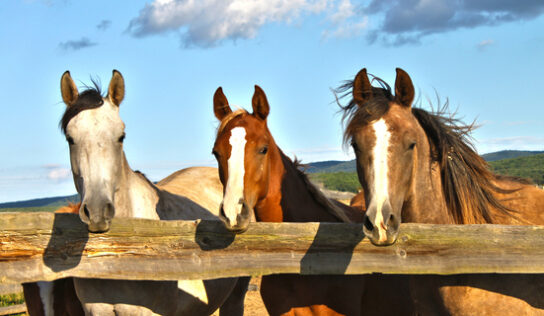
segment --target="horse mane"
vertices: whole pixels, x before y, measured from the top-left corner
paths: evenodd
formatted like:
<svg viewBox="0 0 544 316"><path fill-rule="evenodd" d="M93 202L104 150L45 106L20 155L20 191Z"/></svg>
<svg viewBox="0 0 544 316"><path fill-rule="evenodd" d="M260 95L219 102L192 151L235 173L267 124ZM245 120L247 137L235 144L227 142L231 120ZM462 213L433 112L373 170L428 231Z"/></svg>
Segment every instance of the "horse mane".
<svg viewBox="0 0 544 316"><path fill-rule="evenodd" d="M144 173L138 170L134 170L134 173L138 176L144 180L152 187L156 187L156 184L151 181Z"/></svg>
<svg viewBox="0 0 544 316"><path fill-rule="evenodd" d="M250 115L248 111L243 109L239 109L235 111L230 113L222 119L218 128L217 133L218 134L222 132L228 123L234 119L235 118L239 116L246 115L244 114Z"/></svg>
<svg viewBox="0 0 544 316"><path fill-rule="evenodd" d="M75 203L69 202L68 205L63 206L58 209L53 212L55 213L65 213L78 214L81 204L81 202Z"/></svg>
<svg viewBox="0 0 544 316"><path fill-rule="evenodd" d="M285 166L291 165L295 171L295 174L302 180L310 194L317 203L325 208L329 213L343 222L349 223L353 222L347 216L341 208L337 206L329 199L324 195L322 191L313 184L309 179L307 175L303 170L304 170L306 166L302 164L300 160L295 157L294 161L287 157L280 149L280 153L283 162Z"/></svg>
<svg viewBox="0 0 544 316"><path fill-rule="evenodd" d="M97 108L103 105L103 97L101 89L99 85L95 80L91 80L93 85L92 87L86 86L87 89L81 93L79 95L75 103L67 107L59 123L62 132L66 135L66 128L70 120L74 117L81 112L85 110Z"/></svg>
<svg viewBox="0 0 544 316"><path fill-rule="evenodd" d="M490 169L488 164L475 150L470 138L470 134L474 128L474 124L464 124L452 115L446 115L447 103L435 112L431 113L419 108L413 108L412 112L426 133L431 147L431 159L439 163L444 195L448 209L457 223L464 224L494 223L492 212L493 208L506 215L519 219L513 214L514 210L505 206L496 198L495 193L509 194L518 190L505 190L496 185L495 181L508 180L522 183L519 178L495 175Z"/></svg>
<svg viewBox="0 0 544 316"><path fill-rule="evenodd" d="M514 181L521 184L526 183L518 178L496 175L492 173L487 162L477 153L472 143L470 134L474 128L474 124L465 124L448 111L448 100L443 105L438 107L436 111L429 112L420 108L412 107L412 113L416 118L426 134L431 148L431 160L437 162L440 167L442 187L448 210L457 224L493 223L492 208L504 214L519 220L521 220L512 213L516 211L505 206L496 198L494 193L501 193L506 194L515 192L520 189L506 190L496 185L495 181L506 180ZM347 144L361 127L380 118L389 110L390 104L394 99L389 86L381 79L374 76L373 81L378 81L381 87L373 87L374 96L368 101L359 106L352 98L344 107L339 100L351 94L353 81L349 81L333 91L336 97L337 102L343 112L343 121L346 125L343 144Z"/></svg>

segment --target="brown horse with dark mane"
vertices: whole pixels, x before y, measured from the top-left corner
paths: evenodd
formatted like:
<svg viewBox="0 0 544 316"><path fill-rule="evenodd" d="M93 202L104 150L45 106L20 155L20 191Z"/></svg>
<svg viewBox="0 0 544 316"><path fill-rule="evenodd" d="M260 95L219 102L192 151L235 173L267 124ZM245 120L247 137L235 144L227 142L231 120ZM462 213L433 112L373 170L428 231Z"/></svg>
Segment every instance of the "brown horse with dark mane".
<svg viewBox="0 0 544 316"><path fill-rule="evenodd" d="M352 95L352 99L343 107L344 117L347 122L344 139L351 144L356 155L358 175L364 190L367 209L364 221L364 233L375 245L388 245L396 242L400 222L447 224L489 224L544 225L544 191L523 180L493 174L484 159L477 154L469 140L472 125L466 125L447 113L447 103L433 113L412 106L415 94L412 82L407 73L397 67L397 75L393 94L390 87L381 79L373 77L380 87L373 87L365 69L361 70L354 79L335 91L342 97ZM544 275L456 275L452 276L426 276L412 277L410 289L420 315L544 315Z"/></svg>
<svg viewBox="0 0 544 316"><path fill-rule="evenodd" d="M260 87L256 86L252 102L253 114L243 110L232 111L222 89L218 88L214 96L214 112L220 123L213 151L218 162L220 179L224 186L224 196L220 211L221 218L229 230L240 233L246 230L250 221L254 219L265 222L362 222L363 212L326 198L308 179L297 163L290 160L276 144L267 126L267 119L270 108L265 94ZM261 293L265 306L271 315L393 315L410 314L412 305L407 294L407 284L402 277L382 276L343 276L270 275L262 278ZM390 300L395 300L396 304L390 304Z"/></svg>

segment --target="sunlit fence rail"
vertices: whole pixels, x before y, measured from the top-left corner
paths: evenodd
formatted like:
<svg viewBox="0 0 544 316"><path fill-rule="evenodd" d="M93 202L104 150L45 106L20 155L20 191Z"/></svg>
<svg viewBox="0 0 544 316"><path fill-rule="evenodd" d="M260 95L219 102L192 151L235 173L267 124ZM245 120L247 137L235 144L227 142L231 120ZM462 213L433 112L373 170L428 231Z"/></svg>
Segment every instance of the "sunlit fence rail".
<svg viewBox="0 0 544 316"><path fill-rule="evenodd" d="M362 225L331 223L253 223L244 234L235 235L226 231L220 222L208 221L160 221L137 219L114 219L110 232L102 234L90 234L76 215L43 213L1 213L0 218L0 284L28 282L73 277L144 280L208 279L212 278L283 273L318 274L364 274L368 273L407 274L513 273L544 273L544 226L456 225L402 224L398 242L388 247L376 247L363 237Z"/></svg>

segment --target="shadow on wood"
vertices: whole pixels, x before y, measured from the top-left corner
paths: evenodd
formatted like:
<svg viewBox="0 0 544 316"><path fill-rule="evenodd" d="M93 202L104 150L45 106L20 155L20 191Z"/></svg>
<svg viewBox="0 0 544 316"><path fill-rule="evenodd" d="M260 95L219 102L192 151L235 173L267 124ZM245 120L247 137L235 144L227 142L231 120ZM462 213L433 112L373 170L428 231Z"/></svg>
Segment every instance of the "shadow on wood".
<svg viewBox="0 0 544 316"><path fill-rule="evenodd" d="M76 267L80 262L81 258L89 237L87 225L82 222L77 215L65 213L55 213L50 239L43 255L44 264L55 272L66 270ZM67 259L72 257L72 261Z"/></svg>
<svg viewBox="0 0 544 316"><path fill-rule="evenodd" d="M358 226L352 227L356 229L346 229L346 227L341 225L330 226L320 223L312 243L301 260L300 265L300 270L301 274L314 274L318 266L320 271L326 271L326 274L345 274L346 271L351 261L355 247L363 240L364 236L362 227ZM334 246L331 247L331 239L338 239Z"/></svg>

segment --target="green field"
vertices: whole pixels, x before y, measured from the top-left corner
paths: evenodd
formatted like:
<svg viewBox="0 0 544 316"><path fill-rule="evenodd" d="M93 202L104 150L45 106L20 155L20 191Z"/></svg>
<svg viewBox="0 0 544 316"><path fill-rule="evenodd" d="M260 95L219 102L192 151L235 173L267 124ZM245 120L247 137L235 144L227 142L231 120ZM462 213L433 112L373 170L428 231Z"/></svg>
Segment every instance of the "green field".
<svg viewBox="0 0 544 316"><path fill-rule="evenodd" d="M24 303L24 297L22 293L18 293L20 294L14 294L0 295L0 307L2 307L20 304Z"/></svg>
<svg viewBox="0 0 544 316"><path fill-rule="evenodd" d="M360 190L361 186L358 180L357 174L354 172L334 172L332 173L317 173L309 174L310 179L315 182L319 182L323 184L326 189L338 191L357 193Z"/></svg>
<svg viewBox="0 0 544 316"><path fill-rule="evenodd" d="M52 206L32 207L25 207L5 208L0 208L0 212L53 212L59 208L59 206L56 206L52 205Z"/></svg>
<svg viewBox="0 0 544 316"><path fill-rule="evenodd" d="M489 163L493 171L498 174L514 176L531 179L535 184L544 185L544 154L543 154L529 156L510 159L505 159L497 161L493 161Z"/></svg>

